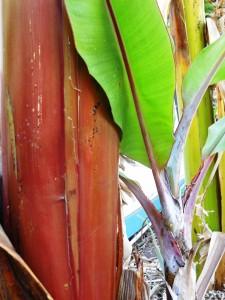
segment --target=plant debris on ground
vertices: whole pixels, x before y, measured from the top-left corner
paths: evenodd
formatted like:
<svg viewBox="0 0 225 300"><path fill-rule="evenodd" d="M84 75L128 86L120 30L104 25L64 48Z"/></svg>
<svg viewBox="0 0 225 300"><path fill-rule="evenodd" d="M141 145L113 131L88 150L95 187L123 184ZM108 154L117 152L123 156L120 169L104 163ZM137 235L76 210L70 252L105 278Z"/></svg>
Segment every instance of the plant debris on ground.
<svg viewBox="0 0 225 300"><path fill-rule="evenodd" d="M166 284L164 278L163 272L161 268L156 249L155 245L156 237L150 228L133 244L133 253L132 258L129 265L129 268L134 269L135 267L135 256L138 255L142 259L143 263L144 279L149 287L150 291L150 300L167 300L166 293ZM204 299L211 300L215 300L219 299L221 300L225 300L225 283L222 291L216 290L209 290L206 295Z"/></svg>

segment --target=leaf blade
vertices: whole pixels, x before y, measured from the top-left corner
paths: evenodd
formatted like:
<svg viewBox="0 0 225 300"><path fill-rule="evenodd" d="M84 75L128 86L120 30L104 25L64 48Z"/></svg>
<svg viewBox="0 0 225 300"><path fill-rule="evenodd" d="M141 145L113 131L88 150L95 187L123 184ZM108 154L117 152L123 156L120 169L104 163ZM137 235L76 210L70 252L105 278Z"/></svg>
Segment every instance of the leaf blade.
<svg viewBox="0 0 225 300"><path fill-rule="evenodd" d="M211 84L215 84L223 80L225 80L225 61L224 61L216 73L211 82Z"/></svg>
<svg viewBox="0 0 225 300"><path fill-rule="evenodd" d="M175 81L173 60L170 42L155 0L144 2L140 0L127 1L112 1L112 5L131 67L145 120L154 149L155 157L161 167L166 163L173 143L173 120L172 116L173 104L173 96ZM89 71L102 87L109 98L114 120L122 130L121 152L126 155L138 161L148 165L148 162L132 98L126 71L121 54L121 50L118 46L117 37L105 4L98 0L93 1L67 0L66 4L78 51L87 64ZM155 59L160 61L160 67L154 64Z"/></svg>
<svg viewBox="0 0 225 300"><path fill-rule="evenodd" d="M194 101L200 101L210 83L215 82L215 80L219 80L220 76L222 76L222 72L224 63L225 55L225 34L213 43L203 49L193 62L186 75L184 79L183 86L183 97L185 105L190 105Z"/></svg>
<svg viewBox="0 0 225 300"><path fill-rule="evenodd" d="M216 75L220 70L223 66L225 57L225 34L217 40L212 44L202 50L196 58L189 69L184 79L182 88L182 92L184 103L184 109L182 117L176 131L176 137L167 166L167 171L173 182L177 182L177 176L179 176L180 170L179 170L185 143L187 138L192 121L196 113L200 103L208 87L213 81L214 76L217 76L217 80L220 75Z"/></svg>
<svg viewBox="0 0 225 300"><path fill-rule="evenodd" d="M208 136L205 144L202 150L202 155L203 159L214 154L222 152L225 150L225 117L223 117L215 123L208 128Z"/></svg>

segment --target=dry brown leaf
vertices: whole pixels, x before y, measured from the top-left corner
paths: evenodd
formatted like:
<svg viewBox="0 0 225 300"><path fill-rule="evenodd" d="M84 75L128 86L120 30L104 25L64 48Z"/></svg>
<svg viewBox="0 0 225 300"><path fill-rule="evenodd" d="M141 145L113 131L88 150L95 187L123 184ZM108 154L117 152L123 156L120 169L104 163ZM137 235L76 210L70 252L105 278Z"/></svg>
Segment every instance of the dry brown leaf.
<svg viewBox="0 0 225 300"><path fill-rule="evenodd" d="M48 292L41 283L28 266L24 261L15 251L11 243L0 225L0 300L26 300L30 299L35 300L53 300L52 296Z"/></svg>
<svg viewBox="0 0 225 300"><path fill-rule="evenodd" d="M134 300L138 299L145 300L149 300L149 289L146 283L142 280L140 282L140 275L138 270L125 269L122 273L119 290L118 295L118 300ZM137 286L139 290L138 296L137 293ZM141 285L139 284L142 283Z"/></svg>

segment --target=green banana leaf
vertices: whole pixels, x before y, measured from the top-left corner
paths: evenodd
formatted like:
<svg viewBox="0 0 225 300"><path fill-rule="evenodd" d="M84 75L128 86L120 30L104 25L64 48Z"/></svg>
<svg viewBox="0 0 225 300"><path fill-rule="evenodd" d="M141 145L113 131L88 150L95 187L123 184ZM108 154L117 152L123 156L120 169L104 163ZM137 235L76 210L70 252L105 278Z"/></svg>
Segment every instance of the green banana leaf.
<svg viewBox="0 0 225 300"><path fill-rule="evenodd" d="M216 74L211 82L211 84L215 84L219 82L220 81L225 80L225 61L224 61L221 66L221 68L220 66Z"/></svg>
<svg viewBox="0 0 225 300"><path fill-rule="evenodd" d="M188 71L184 79L183 86L183 97L185 105L186 106L194 102L199 103L205 92L210 84L215 83L221 80L225 79L225 65L224 61L225 57L225 34L213 43L202 50L193 62Z"/></svg>
<svg viewBox="0 0 225 300"><path fill-rule="evenodd" d="M202 158L204 159L214 154L225 151L225 117L223 117L215 123L208 128L208 136L205 144L202 150Z"/></svg>
<svg viewBox="0 0 225 300"><path fill-rule="evenodd" d="M173 142L173 98L175 86L175 75L173 58L170 40L155 0L144 1L140 0L114 0L110 1L94 0L66 0L65 3L73 32L77 50L86 63L89 71L107 94L111 107L114 120L122 130L121 147L122 153L142 163L149 165L137 117L131 90L132 85L128 76L129 68L133 84L143 116L145 124L151 140L156 161L160 167L164 166L169 156ZM124 52L127 59L127 65L124 59Z"/></svg>
<svg viewBox="0 0 225 300"><path fill-rule="evenodd" d="M182 156L181 156L191 124L200 103L209 85L218 81L225 79L225 71L224 67L225 59L225 35L222 35L219 39L212 44L202 50L193 62L184 78L182 89L183 98L185 106L184 107L183 116L180 122L176 132L176 137L169 160L167 166L168 173L171 178L175 178L173 181L176 182L176 177L179 172Z"/></svg>

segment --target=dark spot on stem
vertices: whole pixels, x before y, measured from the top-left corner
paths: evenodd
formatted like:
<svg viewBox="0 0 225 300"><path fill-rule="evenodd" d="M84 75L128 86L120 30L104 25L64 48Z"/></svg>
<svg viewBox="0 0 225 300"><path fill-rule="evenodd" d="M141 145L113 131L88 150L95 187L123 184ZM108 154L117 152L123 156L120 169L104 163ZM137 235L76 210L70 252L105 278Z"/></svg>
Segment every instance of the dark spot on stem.
<svg viewBox="0 0 225 300"><path fill-rule="evenodd" d="M92 111L92 115L96 115L97 110L101 104L101 101L100 100L93 106Z"/></svg>

